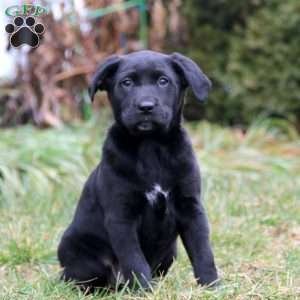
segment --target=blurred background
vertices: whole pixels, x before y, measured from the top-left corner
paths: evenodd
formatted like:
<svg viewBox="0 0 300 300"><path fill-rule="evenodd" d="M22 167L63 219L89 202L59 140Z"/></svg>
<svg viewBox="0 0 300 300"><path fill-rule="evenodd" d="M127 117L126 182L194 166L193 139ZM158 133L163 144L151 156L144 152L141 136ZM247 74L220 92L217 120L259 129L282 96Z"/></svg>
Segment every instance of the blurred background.
<svg viewBox="0 0 300 300"><path fill-rule="evenodd" d="M86 120L91 117L91 105L87 92L88 82L97 65L108 55L116 53L122 54L146 48L169 53L174 51L178 51L187 55L196 61L213 82L213 89L207 105L200 105L188 94L185 109L185 120L197 120L204 119L224 125L236 126L245 129L259 117L269 117L289 120L300 131L300 2L296 0L209 0L115 0L31 1L5 0L1 2L0 45L0 126L13 126L30 123L40 127L56 127L79 119ZM40 46L34 49L24 46L19 49L9 48L8 35L4 30L6 24L12 20L3 13L8 6L22 3L38 4L48 8L49 13L38 18L46 27ZM94 106L95 111L108 104L105 95L100 95Z"/></svg>

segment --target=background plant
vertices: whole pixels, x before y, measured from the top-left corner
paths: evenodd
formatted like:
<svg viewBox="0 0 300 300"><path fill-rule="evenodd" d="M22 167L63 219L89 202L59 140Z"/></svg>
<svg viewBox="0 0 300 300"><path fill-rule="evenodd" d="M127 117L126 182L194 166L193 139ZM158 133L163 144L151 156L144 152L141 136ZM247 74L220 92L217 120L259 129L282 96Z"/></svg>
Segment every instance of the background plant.
<svg viewBox="0 0 300 300"><path fill-rule="evenodd" d="M209 105L204 107L196 106L192 100L188 102L186 113L187 117L196 118L203 116L210 120L227 124L247 125L254 121L258 115L273 116L289 119L299 126L300 114L300 63L299 58L300 3L296 0L286 1L274 0L266 1L262 0L252 1L221 1L217 0L207 1L197 1L191 0L185 2L185 14L188 20L189 37L186 49L187 54L194 58L213 79L214 87L209 100Z"/></svg>

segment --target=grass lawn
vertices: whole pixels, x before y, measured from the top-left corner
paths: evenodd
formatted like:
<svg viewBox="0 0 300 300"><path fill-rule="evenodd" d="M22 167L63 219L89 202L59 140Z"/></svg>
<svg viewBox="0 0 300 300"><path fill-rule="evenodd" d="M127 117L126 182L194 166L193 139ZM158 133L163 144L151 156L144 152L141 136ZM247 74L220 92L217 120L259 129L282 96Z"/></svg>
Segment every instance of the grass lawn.
<svg viewBox="0 0 300 300"><path fill-rule="evenodd" d="M239 130L226 129L205 123L193 124L188 126L201 165L203 177L203 193L212 229L212 240L217 265L223 282L217 289L204 289L196 285L188 258L180 244L180 256L165 279L154 282L154 293L122 291L114 294L102 291L102 295L85 296L79 291L59 281L59 268L56 256L57 245L62 233L70 221L83 184L89 173L101 156L101 146L107 126L106 118L99 118L85 124L79 124L54 130L38 130L28 126L0 131L0 300L89 299L162 299L300 299L300 144L299 137L290 126L282 122L268 121L260 121L254 124L245 135Z"/></svg>

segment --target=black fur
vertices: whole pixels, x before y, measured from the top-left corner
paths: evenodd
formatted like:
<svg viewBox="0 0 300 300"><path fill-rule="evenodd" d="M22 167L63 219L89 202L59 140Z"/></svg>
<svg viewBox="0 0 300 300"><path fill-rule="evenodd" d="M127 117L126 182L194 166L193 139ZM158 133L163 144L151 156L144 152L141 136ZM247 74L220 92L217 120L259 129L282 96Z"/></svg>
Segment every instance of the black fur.
<svg viewBox="0 0 300 300"><path fill-rule="evenodd" d="M112 56L103 63L95 74L90 90L92 100L98 89L107 90L116 121L109 130L103 149L102 161L91 174L84 187L73 221L63 235L58 251L59 260L63 269L63 279L74 280L83 287L93 287L113 285L119 273L132 284L135 276L143 287L148 287L153 276L166 274L176 255L176 238L180 235L193 266L195 276L199 284L209 284L217 280L217 273L209 240L209 229L205 211L200 200L200 174L190 141L185 130L181 127L181 115L185 90L189 85L198 99L202 100L207 94L211 83L194 62L180 54L166 55L150 51L142 51L122 56ZM145 194L152 192L153 199Z"/></svg>

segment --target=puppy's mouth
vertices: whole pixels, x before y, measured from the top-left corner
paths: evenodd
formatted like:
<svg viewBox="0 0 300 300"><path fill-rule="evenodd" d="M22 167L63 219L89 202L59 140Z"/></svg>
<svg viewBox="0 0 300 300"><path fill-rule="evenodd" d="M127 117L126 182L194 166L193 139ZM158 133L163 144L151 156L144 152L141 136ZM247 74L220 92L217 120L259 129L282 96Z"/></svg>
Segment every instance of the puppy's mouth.
<svg viewBox="0 0 300 300"><path fill-rule="evenodd" d="M136 135L148 135L158 131L163 132L167 131L168 127L168 118L161 113L145 114L139 114L135 113L133 114L129 114L123 113L122 118L123 125L128 129L131 134Z"/></svg>
<svg viewBox="0 0 300 300"><path fill-rule="evenodd" d="M142 132L146 132L151 131L154 129L154 125L152 121L142 121L137 124L137 129Z"/></svg>

